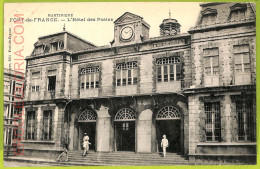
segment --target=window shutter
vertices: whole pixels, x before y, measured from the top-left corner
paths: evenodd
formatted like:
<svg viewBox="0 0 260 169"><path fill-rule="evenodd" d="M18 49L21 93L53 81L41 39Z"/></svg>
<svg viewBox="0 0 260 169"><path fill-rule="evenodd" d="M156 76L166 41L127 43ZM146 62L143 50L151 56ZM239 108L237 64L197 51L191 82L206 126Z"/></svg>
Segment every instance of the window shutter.
<svg viewBox="0 0 260 169"><path fill-rule="evenodd" d="M235 57L235 64L241 64L241 54L236 54Z"/></svg>
<svg viewBox="0 0 260 169"><path fill-rule="evenodd" d="M97 81L99 81L99 72L97 72L96 74L95 72L96 80Z"/></svg>
<svg viewBox="0 0 260 169"><path fill-rule="evenodd" d="M247 54L243 54L243 62L244 64L249 63L250 63L249 53L245 53Z"/></svg>
<svg viewBox="0 0 260 169"><path fill-rule="evenodd" d="M210 61L210 57L205 57L204 60L204 66L205 68L210 67L211 67Z"/></svg>
<svg viewBox="0 0 260 169"><path fill-rule="evenodd" d="M133 69L133 77L137 77L138 75L138 69Z"/></svg>
<svg viewBox="0 0 260 169"><path fill-rule="evenodd" d="M215 56L216 57L212 57L212 63L213 67L219 66L219 58Z"/></svg>

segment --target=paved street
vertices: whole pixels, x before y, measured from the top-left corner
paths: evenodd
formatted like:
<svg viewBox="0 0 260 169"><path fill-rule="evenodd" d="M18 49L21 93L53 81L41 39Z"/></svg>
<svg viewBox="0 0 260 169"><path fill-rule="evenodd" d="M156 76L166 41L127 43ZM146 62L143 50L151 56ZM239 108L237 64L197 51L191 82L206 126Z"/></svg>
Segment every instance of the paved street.
<svg viewBox="0 0 260 169"><path fill-rule="evenodd" d="M50 166L50 164L39 164L24 162L20 162L8 161L4 161L4 167L39 167L46 166Z"/></svg>

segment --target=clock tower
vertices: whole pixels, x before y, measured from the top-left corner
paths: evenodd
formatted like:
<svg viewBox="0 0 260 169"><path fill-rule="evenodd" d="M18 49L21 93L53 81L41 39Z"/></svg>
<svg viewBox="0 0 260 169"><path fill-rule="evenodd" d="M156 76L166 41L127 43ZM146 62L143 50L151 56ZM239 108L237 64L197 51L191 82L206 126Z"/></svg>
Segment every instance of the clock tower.
<svg viewBox="0 0 260 169"><path fill-rule="evenodd" d="M114 27L114 44L113 42L112 46L119 46L123 45L128 44L140 43L141 42L145 39L149 38L149 31L150 25L145 22L142 17L139 16L131 13L130 12L126 12L114 22L115 26Z"/></svg>

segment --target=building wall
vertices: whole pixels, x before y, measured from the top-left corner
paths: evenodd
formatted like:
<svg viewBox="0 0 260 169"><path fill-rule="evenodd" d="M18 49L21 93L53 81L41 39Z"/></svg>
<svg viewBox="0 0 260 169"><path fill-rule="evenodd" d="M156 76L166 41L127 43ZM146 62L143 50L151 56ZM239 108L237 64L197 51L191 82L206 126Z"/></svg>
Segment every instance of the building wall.
<svg viewBox="0 0 260 169"><path fill-rule="evenodd" d="M202 164L209 163L214 164L231 163L237 161L244 163L256 163L256 144L254 141L244 142L238 141L238 118L234 96L237 95L241 99L253 99L253 110L255 106L255 94L256 70L256 53L255 20L254 12L251 5L247 2L246 7L245 17L238 20L232 20L230 7L240 5L235 3L222 3L218 4L210 3L201 4L201 13L198 18L197 24L190 29L191 39L192 73L193 89L189 89L183 93L188 93L189 123L189 151L190 159L195 160L196 164ZM206 139L205 125L206 121L206 114L204 110L204 102L220 102L221 121L221 140L216 142L208 141ZM249 45L250 68L249 77L245 77L236 73L234 49L236 45ZM211 85L206 85L206 80L205 65L211 64L203 62L205 57L202 50L218 48L218 75ZM206 25L202 25L203 12L210 9L217 9L216 22ZM253 111L254 116L257 113ZM246 97L247 94L251 96Z"/></svg>
<svg viewBox="0 0 260 169"><path fill-rule="evenodd" d="M215 84L218 86L236 85L235 78L235 70L233 48L234 45L242 45L246 44L249 45L250 52L251 72L252 79L251 80L252 83L255 83L256 79L255 73L256 67L256 55L255 50L256 46L255 29L253 26L246 26L233 29L235 28L229 29L224 29L217 31L213 31L204 33L200 33L192 35L192 39L194 39L194 43L192 43L192 51L191 51L193 55L192 60L193 80L193 84L197 87L204 87L204 72L203 53L203 49L214 48L219 48L219 84ZM232 32L232 36L226 32Z"/></svg>
<svg viewBox="0 0 260 169"><path fill-rule="evenodd" d="M189 97L189 128L189 154L191 159L195 157L197 163L210 162L214 162L215 160L206 156L215 156L216 158L220 157L225 153L226 159L224 158L223 162L228 162L236 160L247 163L255 162L254 156L256 153L256 142L238 141L238 116L236 110L236 99L233 99L234 96L239 96L239 99L244 96L241 95L241 89L233 92L219 92L212 96L212 93L199 94L191 95ZM204 102L220 102L221 124L221 141L219 142L206 141L205 122L207 117L204 110ZM255 109L255 95L248 93L249 97L252 99L253 105L253 109ZM253 125L256 125L256 117L254 117ZM235 155L238 158L234 158ZM246 156L247 158L243 160Z"/></svg>
<svg viewBox="0 0 260 169"><path fill-rule="evenodd" d="M185 39L189 37L184 37L186 38L178 40L172 39L166 40L162 42L156 42L157 45L163 45L163 50L161 46L160 47L154 46L155 42L151 42L140 46L138 52L135 46L121 47L115 51L112 49L108 49L104 52L97 52L93 53L92 51L86 52L83 54L79 54L73 57L78 59L74 59L72 67L72 78L74 83L72 85L72 97L81 98L89 98L107 96L122 96L142 94L158 93L173 92L180 92L183 88L188 87L191 83L191 67L190 49L187 47L188 43ZM156 66L156 59L164 57L175 56L179 55L181 57L182 67L182 80L178 81L157 83ZM138 67L137 85L116 86L116 63L129 62L130 61L137 61ZM82 68L91 66L100 66L101 70L100 77L100 89L80 89L80 77L79 73ZM168 44L169 43L175 44L173 46L165 47L164 46Z"/></svg>
<svg viewBox="0 0 260 169"><path fill-rule="evenodd" d="M19 121L16 116L22 113L20 108L18 107L21 107L23 103L24 83L24 75L23 73L8 69L4 69L4 96L3 94L4 102L3 116L4 118L4 132L3 130L4 139L3 144L4 142L4 147L8 146L13 147L19 138L15 135L14 131L17 131L17 135L21 133L20 129L18 129ZM14 150L10 148L10 151L14 152ZM16 141L14 140L17 139Z"/></svg>

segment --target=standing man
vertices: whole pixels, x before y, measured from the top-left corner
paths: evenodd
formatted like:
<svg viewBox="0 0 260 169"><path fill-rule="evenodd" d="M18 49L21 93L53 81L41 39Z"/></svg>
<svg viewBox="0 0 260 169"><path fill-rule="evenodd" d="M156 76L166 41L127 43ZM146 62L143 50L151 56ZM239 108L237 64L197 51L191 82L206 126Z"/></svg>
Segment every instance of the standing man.
<svg viewBox="0 0 260 169"><path fill-rule="evenodd" d="M163 135L163 139L161 141L161 146L163 149L163 157L166 157L166 147L168 147L168 139L166 139L166 135Z"/></svg>
<svg viewBox="0 0 260 169"><path fill-rule="evenodd" d="M83 141L82 146L83 144L84 151L82 156L86 156L87 153L88 155L89 145L92 143L89 143L89 135L88 137L87 133L84 133Z"/></svg>

